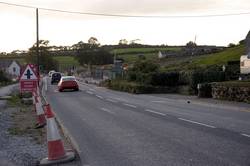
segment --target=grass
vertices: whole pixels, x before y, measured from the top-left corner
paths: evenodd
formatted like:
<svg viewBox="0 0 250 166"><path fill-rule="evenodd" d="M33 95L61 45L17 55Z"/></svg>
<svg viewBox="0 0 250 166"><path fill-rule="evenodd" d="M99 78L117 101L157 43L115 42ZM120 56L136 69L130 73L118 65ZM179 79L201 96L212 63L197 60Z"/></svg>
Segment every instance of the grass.
<svg viewBox="0 0 250 166"><path fill-rule="evenodd" d="M59 65L59 71L67 70L72 68L73 66L78 67L79 65L78 61L73 57L71 56L57 56L53 57L53 58L58 61Z"/></svg>
<svg viewBox="0 0 250 166"><path fill-rule="evenodd" d="M8 108L6 109L16 109L16 111L11 114L11 116L13 124L8 130L8 132L12 135L25 136L32 137L34 141L38 144L43 144L46 140L46 130L43 128L39 129L35 129L36 124L36 120L37 116L35 112L31 109L33 109L33 105L26 105L21 102L21 98L16 94L12 94L12 96L8 101L8 105L7 103Z"/></svg>
<svg viewBox="0 0 250 166"><path fill-rule="evenodd" d="M139 59L139 55L137 54L122 54L124 55L120 55L117 57L122 58L124 59L126 63L132 63ZM156 59L158 55L155 53L144 53L146 54L142 54L147 58L145 59L153 60L151 59Z"/></svg>
<svg viewBox="0 0 250 166"><path fill-rule="evenodd" d="M218 64L225 64L229 61L238 61L240 60L240 56L244 54L245 50L245 46L244 45L240 45L232 48L227 48L225 51L218 53L207 55L206 57L202 57L195 60L190 65L208 66Z"/></svg>
<svg viewBox="0 0 250 166"><path fill-rule="evenodd" d="M180 71L192 69L207 68L205 67L216 65L220 65L227 64L228 61L238 61L240 60L240 56L244 54L245 48L245 46L243 45L239 45L231 48L228 48L221 52L207 55L203 55L194 57L181 57L169 58L163 59L163 61L161 63L163 70L167 71L176 70Z"/></svg>
<svg viewBox="0 0 250 166"><path fill-rule="evenodd" d="M115 52L117 55L122 54L136 53L140 53L142 54L150 52L166 51L168 50L175 51L179 51L182 49L178 47L167 47L159 48L155 47L157 48L123 48L115 49L111 52L114 54Z"/></svg>
<svg viewBox="0 0 250 166"><path fill-rule="evenodd" d="M16 95L12 95L10 99L8 99L7 104L9 107L24 107L24 106L21 102L21 100L19 96L20 95L14 94Z"/></svg>
<svg viewBox="0 0 250 166"><path fill-rule="evenodd" d="M217 83L217 84L225 86L234 87L250 87L250 80L246 81L229 81Z"/></svg>

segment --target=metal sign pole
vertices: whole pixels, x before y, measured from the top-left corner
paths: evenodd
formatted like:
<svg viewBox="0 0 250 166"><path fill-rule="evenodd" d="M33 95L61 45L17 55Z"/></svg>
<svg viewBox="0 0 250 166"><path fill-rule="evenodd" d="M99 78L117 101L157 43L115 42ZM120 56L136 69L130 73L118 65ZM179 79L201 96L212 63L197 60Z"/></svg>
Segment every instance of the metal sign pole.
<svg viewBox="0 0 250 166"><path fill-rule="evenodd" d="M36 48L37 62L37 68L38 82L38 86L39 84L39 76L40 78L39 69L40 71L39 66L40 66L39 63L39 17L38 13L39 15L38 11L38 7L36 10L36 35L37 39L36 44Z"/></svg>

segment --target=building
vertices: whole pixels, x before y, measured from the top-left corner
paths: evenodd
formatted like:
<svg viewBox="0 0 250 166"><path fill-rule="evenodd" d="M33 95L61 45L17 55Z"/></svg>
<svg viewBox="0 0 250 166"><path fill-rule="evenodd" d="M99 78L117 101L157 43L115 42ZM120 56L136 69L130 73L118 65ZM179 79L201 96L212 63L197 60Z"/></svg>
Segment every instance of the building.
<svg viewBox="0 0 250 166"><path fill-rule="evenodd" d="M6 73L12 77L18 77L20 76L21 66L17 61L13 60L1 60L0 63L0 70L4 71Z"/></svg>
<svg viewBox="0 0 250 166"><path fill-rule="evenodd" d="M242 55L240 59L240 70L241 74L250 74L250 54L248 55Z"/></svg>
<svg viewBox="0 0 250 166"><path fill-rule="evenodd" d="M158 57L159 59L164 58L167 56L160 51L158 53Z"/></svg>

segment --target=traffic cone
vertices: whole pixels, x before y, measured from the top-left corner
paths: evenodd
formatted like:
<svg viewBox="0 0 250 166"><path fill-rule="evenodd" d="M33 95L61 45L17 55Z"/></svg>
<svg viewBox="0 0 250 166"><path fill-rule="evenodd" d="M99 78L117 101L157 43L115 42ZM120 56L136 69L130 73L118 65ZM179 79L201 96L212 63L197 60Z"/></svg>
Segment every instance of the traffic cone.
<svg viewBox="0 0 250 166"><path fill-rule="evenodd" d="M36 128L40 128L45 126L46 125L46 121L43 108L42 105L41 100L42 99L38 96L35 97L36 103L36 107L37 119L37 123L38 121Z"/></svg>
<svg viewBox="0 0 250 166"><path fill-rule="evenodd" d="M48 150L48 157L43 159L40 161L40 165L50 165L54 164L63 163L71 161L75 158L75 156L74 152L70 151L71 152L65 152L64 146L59 133L55 119L54 114L51 109L49 104L45 105L45 106L47 121L47 132Z"/></svg>

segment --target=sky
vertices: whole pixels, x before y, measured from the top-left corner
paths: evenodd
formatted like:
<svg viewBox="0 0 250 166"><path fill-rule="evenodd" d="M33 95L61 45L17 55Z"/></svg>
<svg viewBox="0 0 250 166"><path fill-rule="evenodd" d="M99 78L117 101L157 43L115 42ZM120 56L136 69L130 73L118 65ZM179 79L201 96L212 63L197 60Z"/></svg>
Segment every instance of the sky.
<svg viewBox="0 0 250 166"><path fill-rule="evenodd" d="M50 40L50 45L66 45L70 46L80 41L86 42L91 36L96 37L101 44L118 44L120 39L126 39L129 41L136 39L140 39L139 43L148 44L184 45L189 41L194 41L196 35L196 43L199 45L211 45L226 46L230 43L236 43L245 38L250 28L250 14L219 17L169 17L159 18L155 17L151 18L137 18L111 17L84 15L56 12L39 9L39 39ZM0 52L10 52L14 50L26 50L32 46L36 41L36 20L35 9L18 7L1 4L3 2L32 6L40 8L46 8L71 11L123 15L158 16L193 16L214 15L249 12L250 6L250 0L52 0L0 0Z"/></svg>

